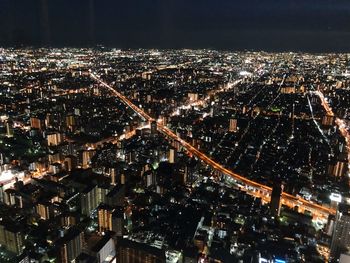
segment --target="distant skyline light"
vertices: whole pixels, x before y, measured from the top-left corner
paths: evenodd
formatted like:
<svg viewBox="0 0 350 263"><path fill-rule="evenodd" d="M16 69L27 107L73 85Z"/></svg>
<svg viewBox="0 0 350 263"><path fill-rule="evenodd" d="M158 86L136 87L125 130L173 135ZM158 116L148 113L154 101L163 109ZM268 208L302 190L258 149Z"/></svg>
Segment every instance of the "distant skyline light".
<svg viewBox="0 0 350 263"><path fill-rule="evenodd" d="M99 44L119 48L206 48L236 50L297 51L326 52L343 52L350 51L349 43L350 39L350 3L346 0L286 0L282 1L268 0L240 0L236 1L218 0L214 1L204 0L180 0L176 1L164 0L145 1L141 0L128 1L112 0L77 0L73 1L63 0L0 0L0 46L12 46L16 45L27 46L94 46Z"/></svg>

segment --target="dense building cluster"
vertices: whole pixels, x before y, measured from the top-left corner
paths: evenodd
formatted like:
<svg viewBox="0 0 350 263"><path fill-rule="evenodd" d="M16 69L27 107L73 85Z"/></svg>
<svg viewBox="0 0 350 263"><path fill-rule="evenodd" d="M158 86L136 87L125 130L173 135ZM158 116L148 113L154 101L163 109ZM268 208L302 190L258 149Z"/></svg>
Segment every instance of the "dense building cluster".
<svg viewBox="0 0 350 263"><path fill-rule="evenodd" d="M0 262L160 262L319 262L345 260L350 247L349 168L349 104L350 65L346 54L313 55L298 53L228 52L208 50L119 50L100 47L93 49L0 49Z"/></svg>

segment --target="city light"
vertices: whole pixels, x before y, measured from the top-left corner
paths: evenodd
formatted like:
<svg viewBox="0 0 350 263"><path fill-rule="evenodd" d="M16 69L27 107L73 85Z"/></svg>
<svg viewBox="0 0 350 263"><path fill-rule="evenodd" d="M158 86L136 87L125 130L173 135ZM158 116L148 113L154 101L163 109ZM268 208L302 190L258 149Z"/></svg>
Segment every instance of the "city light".
<svg viewBox="0 0 350 263"><path fill-rule="evenodd" d="M8 170L7 170L0 172L0 184L2 184L6 187L7 187L12 183L14 182L16 178L20 180L23 180L24 178L24 172L20 172L14 171L10 169Z"/></svg>
<svg viewBox="0 0 350 263"><path fill-rule="evenodd" d="M204 261L221 261L223 254L228 262L243 259L246 249L258 243L267 245L252 252L251 259L259 258L259 262L285 262L287 258L308 259L302 239L318 249L308 250L311 256L329 260L332 250L319 238L326 235L336 241L332 232L339 224L338 215L346 216L346 198L349 188L349 139L347 117L342 108L346 108L347 102L339 96L346 94L346 86L342 74L346 63L342 54L332 56L297 53L238 52L203 50L117 50L101 47L101 49L3 49L4 54L2 90L5 104L0 117L0 183L5 184L0 200L3 204L3 222L33 214L23 225L12 222L17 228L5 228L8 235L16 234L22 245L18 248L1 245L19 255L28 243L37 248L41 237L32 237L32 227L41 228L49 222L60 222L50 225L58 237L43 235L43 240L49 240L48 247L40 248L39 253L46 254L54 245L61 254L52 256L58 263L63 255L69 261L81 259L83 240L86 252L97 247L105 259L118 262L121 252L127 257L156 257L161 262L175 262L184 257ZM182 250L172 244L180 244L184 240L191 240L191 246L185 245ZM26 236L11 232L23 226ZM71 248L73 255L63 253L66 246ZM337 64L327 63L335 57L341 59ZM42 54L39 59L32 55L33 50ZM226 240L232 231L234 238L231 242ZM10 217L6 216L8 206L13 212ZM76 227L77 222L86 222L84 226ZM221 242L228 242L226 247L220 247ZM294 227L300 224L305 228Z"/></svg>
<svg viewBox="0 0 350 263"><path fill-rule="evenodd" d="M335 202L340 203L342 201L342 197L341 195L336 193L332 193L330 197L330 200Z"/></svg>

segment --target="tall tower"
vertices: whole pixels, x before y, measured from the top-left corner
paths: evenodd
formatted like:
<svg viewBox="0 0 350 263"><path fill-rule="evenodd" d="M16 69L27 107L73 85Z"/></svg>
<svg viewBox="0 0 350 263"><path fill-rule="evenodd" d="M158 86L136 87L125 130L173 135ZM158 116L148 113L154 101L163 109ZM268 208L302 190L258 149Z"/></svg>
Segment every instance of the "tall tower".
<svg viewBox="0 0 350 263"><path fill-rule="evenodd" d="M274 216L279 216L280 214L281 202L281 197L283 190L283 186L281 182L281 181L277 180L279 181L274 182L273 188L271 196L270 208L271 212Z"/></svg>
<svg viewBox="0 0 350 263"><path fill-rule="evenodd" d="M9 119L8 121L7 119L6 126L6 136L9 137L13 137L14 133L13 130L13 121Z"/></svg>
<svg viewBox="0 0 350 263"><path fill-rule="evenodd" d="M338 209L336 215L331 244L331 248L330 257L331 261L329 262L336 262L339 258L341 253L344 252L348 251L350 248L350 205L342 203L338 204Z"/></svg>

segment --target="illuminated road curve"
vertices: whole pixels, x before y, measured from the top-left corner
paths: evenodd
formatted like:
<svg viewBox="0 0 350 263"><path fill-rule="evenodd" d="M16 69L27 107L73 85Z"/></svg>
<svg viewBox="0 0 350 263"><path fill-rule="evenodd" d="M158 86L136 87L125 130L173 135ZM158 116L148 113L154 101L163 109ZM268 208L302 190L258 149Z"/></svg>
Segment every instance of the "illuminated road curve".
<svg viewBox="0 0 350 263"><path fill-rule="evenodd" d="M345 138L346 146L348 154L348 168L350 171L350 135L348 131L346 123L344 120L337 117L336 119L335 117L335 123L337 126L342 136ZM321 102L321 104L326 112L328 116L330 116L334 117L335 115L333 111L325 97L323 93L319 90L318 90L313 93L315 94L320 98Z"/></svg>
<svg viewBox="0 0 350 263"><path fill-rule="evenodd" d="M238 174L237 174L221 165L210 158L185 141L180 138L164 125L158 123L158 130L171 139L177 141L189 152L217 171L234 179L238 183L243 184L244 188L242 190L253 196L260 198L265 202L269 202L271 197L272 188L248 179ZM298 207L299 212L310 211L314 217L314 218L327 219L329 214L335 214L335 210L331 208L316 204L299 197L283 192L281 200L282 204L291 208ZM149 121L155 121L155 119L150 116L141 109L132 103L128 98L100 79L94 74L90 72L90 76L113 93L125 104L129 107L143 119Z"/></svg>

